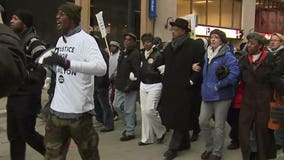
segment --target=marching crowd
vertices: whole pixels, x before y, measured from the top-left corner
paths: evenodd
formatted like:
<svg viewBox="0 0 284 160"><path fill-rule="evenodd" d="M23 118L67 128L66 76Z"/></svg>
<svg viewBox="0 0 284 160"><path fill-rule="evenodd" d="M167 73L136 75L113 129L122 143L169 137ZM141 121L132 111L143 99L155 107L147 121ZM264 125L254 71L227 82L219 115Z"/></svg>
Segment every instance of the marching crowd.
<svg viewBox="0 0 284 160"><path fill-rule="evenodd" d="M199 156L204 160L216 160L225 159L222 155L225 136L225 125L227 121L231 128L230 133L231 142L226 148L235 149L241 148L243 160L263 160L276 158L278 149L284 149L284 111L280 108L284 107L284 36L274 32L269 40L256 32L250 33L246 36L247 42L242 44L238 51L233 51L228 44L226 35L223 31L216 29L211 31L209 39L201 38L194 40L189 37L190 29L186 20L178 18L171 23L172 41L163 45L161 39L145 32L140 38L144 49L139 49L136 35L132 33L125 33L122 45L116 40L109 41L110 49L106 51L99 39L82 30L80 26L81 7L67 2L58 7L56 18L57 29L60 36L54 49L48 50L45 44L36 33L33 23L33 16L28 10L18 10L14 12L10 22L10 28L3 24L1 18L0 31L1 97L8 96L7 107L7 132L10 145L11 160L25 160L26 143L43 155L45 160L65 160L71 139L77 144L81 158L85 160L96 160L100 159L98 147L99 143L99 137L93 125L93 116L104 125L100 132L110 132L114 130L114 117L118 117L124 123L124 130L120 138L121 142L135 139L135 128L137 124L136 109L136 101L140 104L142 125L139 146L149 145L155 143L163 143L164 138L169 130L173 130L168 149L163 155L166 160L174 159L180 151L192 148L191 142L198 140L201 131L205 139L204 152ZM41 104L41 94L46 75L51 76L51 82L49 90L49 103L42 109ZM45 119L46 123L45 136L40 134L35 130L36 118L41 109L41 117Z"/></svg>

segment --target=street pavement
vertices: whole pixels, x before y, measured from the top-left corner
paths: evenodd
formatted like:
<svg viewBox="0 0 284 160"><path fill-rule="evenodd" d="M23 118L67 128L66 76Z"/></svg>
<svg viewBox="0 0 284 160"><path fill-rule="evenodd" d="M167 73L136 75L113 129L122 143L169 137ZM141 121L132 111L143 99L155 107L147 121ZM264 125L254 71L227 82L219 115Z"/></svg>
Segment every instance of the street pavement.
<svg viewBox="0 0 284 160"><path fill-rule="evenodd" d="M166 136L163 144L155 144L144 146L138 146L139 139L141 134L141 119L139 106L137 106L138 125L136 128L136 139L125 142L120 142L119 139L124 129L121 120L115 121L115 130L111 132L105 133L100 133L100 127L96 128L99 133L100 141L99 142L99 148L100 156L102 160L163 160L163 154L167 149L171 136L172 132L168 132ZM6 98L0 100L0 160L9 160L9 143L7 139L6 130L6 117L5 110ZM191 143L191 149L183 151L178 153L178 157L174 160L199 160L201 154L204 150L204 142L203 137L201 132L199 141ZM240 149L235 150L231 151L226 149L226 147L230 141L228 136L226 136L224 147L224 151L223 160L241 160L241 154ZM69 151L67 156L67 160L81 160L76 146L73 141L69 147ZM26 160L40 160L44 158L41 155L27 145ZM44 134L45 132L44 128L46 123L39 119L37 121L36 129L39 133ZM47 99L46 92L44 92L43 97L43 103L46 103ZM226 126L227 133L225 134L228 135L229 128L230 127ZM96 123L95 119L93 123Z"/></svg>

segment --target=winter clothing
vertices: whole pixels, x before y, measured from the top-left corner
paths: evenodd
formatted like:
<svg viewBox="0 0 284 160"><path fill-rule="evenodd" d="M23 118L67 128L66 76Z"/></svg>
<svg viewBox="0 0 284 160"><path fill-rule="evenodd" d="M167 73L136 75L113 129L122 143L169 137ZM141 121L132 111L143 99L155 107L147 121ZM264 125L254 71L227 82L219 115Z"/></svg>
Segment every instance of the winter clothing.
<svg viewBox="0 0 284 160"><path fill-rule="evenodd" d="M41 108L41 99L42 87L44 83L46 70L42 67L35 63L36 60L46 49L43 43L41 42L36 34L34 29L31 27L19 34L20 40L20 46L25 55L27 59L27 63L26 67L28 74L24 81L21 85L16 91L9 95L7 102L7 128L8 138L10 142L11 148L11 155L12 159L25 159L26 143L43 155L45 154L45 149L43 140L43 136L36 132L35 128L37 115Z"/></svg>
<svg viewBox="0 0 284 160"><path fill-rule="evenodd" d="M18 89L18 88L22 83L27 75L26 66L25 68L26 62L26 58L19 45L19 37L8 27L6 25L0 24L0 48L1 52L0 56L0 85L1 83L0 90L0 98L7 96L11 93Z"/></svg>
<svg viewBox="0 0 284 160"><path fill-rule="evenodd" d="M217 34L223 43L223 44L227 43L227 41L226 34L222 31L218 29L215 29L210 32L210 36L213 34Z"/></svg>
<svg viewBox="0 0 284 160"><path fill-rule="evenodd" d="M33 26L33 17L31 12L26 10L18 10L14 12L14 16L15 15L25 24L27 28L31 28L29 27Z"/></svg>
<svg viewBox="0 0 284 160"><path fill-rule="evenodd" d="M203 76L202 91L202 95L203 101L217 101L221 100L232 99L235 95L236 85L238 81L238 77L240 72L239 69L237 60L231 52L229 52L229 48L227 45L223 45L220 49L216 56L212 58L211 62L209 62L207 57L209 53L206 53L205 57L205 61L203 69ZM229 69L230 73L223 79L219 81L215 73L217 68L221 66L221 65L225 65ZM215 91L214 87L218 87L218 91ZM208 51L210 48L209 46Z"/></svg>
<svg viewBox="0 0 284 160"><path fill-rule="evenodd" d="M123 50L120 55L118 61L117 71L117 75L115 81L115 88L119 90L124 92L128 92L134 90L138 90L139 86L139 77L140 77L139 73L139 69L140 63L139 64L140 53L138 49L135 45L131 46L130 46ZM134 81L129 80L129 76L130 72L133 72L136 78L138 78L138 80Z"/></svg>
<svg viewBox="0 0 284 160"><path fill-rule="evenodd" d="M187 32L190 32L191 30L188 26L188 21L184 19L180 18L177 18L174 22L170 22L171 27L172 26L176 26L183 29Z"/></svg>
<svg viewBox="0 0 284 160"><path fill-rule="evenodd" d="M240 61L241 77L245 85L243 98L241 106L239 121L240 133L240 142L243 158L244 160L248 160L252 151L251 150L249 140L250 131L253 125L255 126L255 130L256 138L258 159L263 160L267 159L267 155L269 140L269 134L267 126L269 120L270 104L271 96L273 92L273 87L280 91L282 96L284 90L279 76L275 70L274 58L272 54L268 54L263 50L258 60L253 62L251 53L243 57Z"/></svg>
<svg viewBox="0 0 284 160"><path fill-rule="evenodd" d="M137 39L137 36L135 34L131 33L127 33L123 35L125 36L123 37L130 36L136 43Z"/></svg>
<svg viewBox="0 0 284 160"><path fill-rule="evenodd" d="M74 20L75 24L79 24L81 19L81 8L82 10L81 6L75 5L76 4L69 2L67 2L65 3L60 6L59 5L58 11L60 10L64 12L67 16Z"/></svg>
<svg viewBox="0 0 284 160"><path fill-rule="evenodd" d="M166 47L163 53L163 58L165 66L165 71L164 75L162 92L160 112L163 124L169 128L181 130L188 130L192 128L192 112L193 102L195 94L199 93L198 85L200 85L202 77L201 73L192 71L192 66L194 63L201 62L204 51L203 47L195 41L187 37L183 42L175 48L170 44ZM195 84L190 85L190 80Z"/></svg>
<svg viewBox="0 0 284 160"><path fill-rule="evenodd" d="M162 76L157 68L158 67L156 62L161 56L161 54L157 48L153 48L153 50L151 54L146 58L144 55L145 50L143 48L141 51L141 63L143 64L141 70L141 81L146 84L149 84L158 83L162 81Z"/></svg>

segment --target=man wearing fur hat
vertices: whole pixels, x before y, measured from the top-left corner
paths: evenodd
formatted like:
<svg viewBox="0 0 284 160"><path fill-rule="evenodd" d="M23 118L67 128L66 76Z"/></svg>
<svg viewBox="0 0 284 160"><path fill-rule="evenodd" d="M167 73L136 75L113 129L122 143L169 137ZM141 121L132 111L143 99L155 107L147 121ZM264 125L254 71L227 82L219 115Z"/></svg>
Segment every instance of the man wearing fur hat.
<svg viewBox="0 0 284 160"><path fill-rule="evenodd" d="M194 63L202 61L202 56L204 49L201 45L194 40L190 38L188 33L190 30L188 27L188 21L178 18L175 21L170 23L172 27L172 41L168 44L164 50L163 57L163 62L165 66L161 99L160 115L161 115L162 122L166 127L174 130L168 150L164 154L166 160L170 160L176 157L178 151L184 150L190 148L190 138L189 131L192 127L193 107L196 107L193 102L194 100L194 96L200 92L198 85L200 85L202 77L201 73L195 72L192 69L193 62Z"/></svg>
<svg viewBox="0 0 284 160"><path fill-rule="evenodd" d="M56 52L51 56L44 59L42 64L56 66L56 85L54 95L50 107L50 114L46 126L46 133L45 137L46 143L46 153L45 158L46 160L59 159L65 159L71 138L72 138L77 145L82 159L95 160L99 160L98 141L98 135L93 126L92 117L92 112L94 109L94 102L93 98L94 88L94 76L101 76L105 75L107 68L97 43L94 38L82 30L79 24L81 15L81 7L71 3L63 3L58 9L56 16L57 29L60 31L61 35L56 44Z"/></svg>
<svg viewBox="0 0 284 160"><path fill-rule="evenodd" d="M8 138L11 145L10 149L11 159L16 160L25 159L25 149L26 151L25 143L29 144L33 148L41 154L44 155L45 153L45 149L43 141L43 136L35 131L36 117L40 110L41 106L41 99L42 87L45 79L45 75L46 71L43 67L37 64L37 60L46 49L45 45L42 42L37 35L33 26L33 16L29 11L25 10L18 10L13 13L12 19L10 21L10 26L14 31L20 38L20 46L26 55L27 63L26 69L27 69L29 73L24 82L17 91L13 93L8 97L7 106L7 126Z"/></svg>

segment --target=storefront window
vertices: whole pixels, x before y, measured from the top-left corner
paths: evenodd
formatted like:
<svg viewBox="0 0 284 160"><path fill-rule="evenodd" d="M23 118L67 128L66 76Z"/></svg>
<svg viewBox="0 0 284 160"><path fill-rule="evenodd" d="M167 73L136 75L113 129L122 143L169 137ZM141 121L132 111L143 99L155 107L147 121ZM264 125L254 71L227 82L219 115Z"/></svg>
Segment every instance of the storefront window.
<svg viewBox="0 0 284 160"><path fill-rule="evenodd" d="M207 24L209 25L216 26L220 26L219 19L220 21L220 0L208 0L208 20ZM227 20L229 20L228 18Z"/></svg>
<svg viewBox="0 0 284 160"><path fill-rule="evenodd" d="M196 14L198 17L198 24L203 25L218 26L232 28L240 28L241 26L242 1L243 0L177 0L177 17L183 16L189 14Z"/></svg>
<svg viewBox="0 0 284 160"><path fill-rule="evenodd" d="M233 26L231 27L236 28L241 28L241 16L242 8L242 4L241 0L234 0L233 11Z"/></svg>
<svg viewBox="0 0 284 160"><path fill-rule="evenodd" d="M221 0L221 26L224 27L232 27L232 16L233 18L232 14L233 10L232 12L233 6L233 0Z"/></svg>
<svg viewBox="0 0 284 160"><path fill-rule="evenodd" d="M205 25L206 23L206 0L192 0L192 13L197 15L198 17L198 24L202 24Z"/></svg>
<svg viewBox="0 0 284 160"><path fill-rule="evenodd" d="M190 14L190 0L177 0L177 17L186 16L184 15Z"/></svg>

